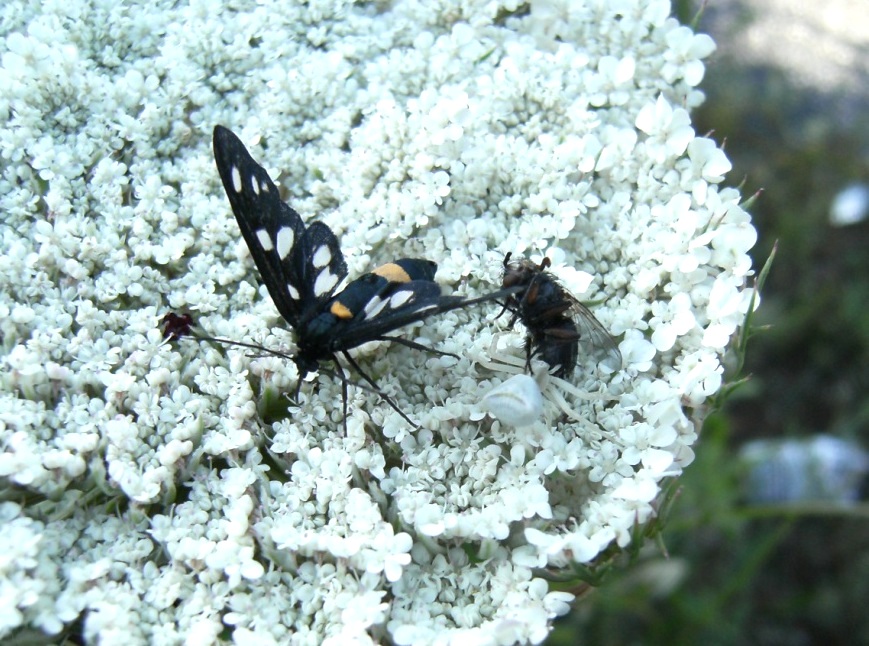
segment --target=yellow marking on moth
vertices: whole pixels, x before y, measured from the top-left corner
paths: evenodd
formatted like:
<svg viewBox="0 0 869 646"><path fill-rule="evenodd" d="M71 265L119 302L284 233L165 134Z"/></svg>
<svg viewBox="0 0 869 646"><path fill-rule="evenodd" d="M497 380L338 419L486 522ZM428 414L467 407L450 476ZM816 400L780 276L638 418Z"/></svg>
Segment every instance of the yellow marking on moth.
<svg viewBox="0 0 869 646"><path fill-rule="evenodd" d="M338 301L335 301L330 308L330 312L335 316L340 319L349 319L353 317L353 313L344 305Z"/></svg>
<svg viewBox="0 0 869 646"><path fill-rule="evenodd" d="M405 270L400 266L394 263L387 263L373 270L372 273L382 277L391 282L402 283L409 282L411 279Z"/></svg>

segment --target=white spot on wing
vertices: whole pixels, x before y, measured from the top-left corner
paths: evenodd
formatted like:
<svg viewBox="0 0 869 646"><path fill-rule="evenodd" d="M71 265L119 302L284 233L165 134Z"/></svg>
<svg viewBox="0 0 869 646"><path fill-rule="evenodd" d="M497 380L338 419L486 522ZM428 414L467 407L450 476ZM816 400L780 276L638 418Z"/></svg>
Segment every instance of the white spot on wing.
<svg viewBox="0 0 869 646"><path fill-rule="evenodd" d="M323 245L318 247L313 256L312 262L315 268L320 268L325 267L331 262L332 256L331 250L327 245Z"/></svg>
<svg viewBox="0 0 869 646"><path fill-rule="evenodd" d="M319 297L331 293L338 281L338 276L331 273L327 268L320 272L317 277L314 284L314 295Z"/></svg>
<svg viewBox="0 0 869 646"><path fill-rule="evenodd" d="M259 195L260 191L259 183L257 178L255 175L251 175L251 184L253 191L255 194Z"/></svg>
<svg viewBox="0 0 869 646"><path fill-rule="evenodd" d="M274 248L270 237L268 233L265 229L261 229L256 231L256 235L260 245L265 251L270 251Z"/></svg>
<svg viewBox="0 0 869 646"><path fill-rule="evenodd" d="M287 283L287 290L293 300L299 300L300 296L298 291L293 284Z"/></svg>
<svg viewBox="0 0 869 646"><path fill-rule="evenodd" d="M389 305L392 309L396 309L406 304L413 296L413 292L408 289L396 292L389 300Z"/></svg>
<svg viewBox="0 0 869 646"><path fill-rule="evenodd" d="M278 231L276 237L276 246L278 255L282 260L286 258L292 249L294 242L294 230L290 227L281 227Z"/></svg>
<svg viewBox="0 0 869 646"><path fill-rule="evenodd" d="M263 193L267 193L269 191L269 187L268 183L264 180L259 185L260 189Z"/></svg>
<svg viewBox="0 0 869 646"><path fill-rule="evenodd" d="M238 194L242 193L243 188L240 174L239 170L237 166L233 165L231 168L231 179L234 191Z"/></svg>
<svg viewBox="0 0 869 646"><path fill-rule="evenodd" d="M374 296L369 300L364 309L363 318L371 319L377 316L387 305L388 301L384 300L377 296Z"/></svg>

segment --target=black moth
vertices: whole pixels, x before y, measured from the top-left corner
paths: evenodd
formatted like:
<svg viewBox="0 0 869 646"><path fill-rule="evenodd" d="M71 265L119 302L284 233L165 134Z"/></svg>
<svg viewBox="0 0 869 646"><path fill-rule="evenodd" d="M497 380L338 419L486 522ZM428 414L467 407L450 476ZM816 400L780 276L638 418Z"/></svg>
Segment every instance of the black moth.
<svg viewBox="0 0 869 646"><path fill-rule="evenodd" d="M551 367L551 374L557 377L567 377L573 373L578 359L580 347L596 361L605 363L611 370L620 369L622 361L621 355L613 339L589 310L567 291L547 269L552 262L546 257L538 265L526 259L511 260L511 252L505 255L502 288L522 287L520 291L508 297L504 303L504 309L513 314L512 325L518 318L527 329L526 348L526 369L530 370L531 357L539 357Z"/></svg>
<svg viewBox="0 0 869 646"><path fill-rule="evenodd" d="M213 148L217 167L240 229L264 283L280 314L296 330L298 351L292 358L299 371L299 384L306 375L317 370L321 361L331 360L338 366L337 356L341 355L406 421L413 423L377 386L347 351L374 340L395 341L411 347L432 351L426 347L406 339L387 336L392 331L430 316L476 303L506 297L512 290L502 290L474 299L442 295L439 284L433 281L437 265L430 260L404 258L384 265L352 281L336 294L336 289L347 274L347 267L336 236L326 224L316 221L306 226L297 212L281 200L277 189L265 170L251 156L237 136L225 127L216 126L213 135ZM343 390L346 420L346 379L339 367Z"/></svg>

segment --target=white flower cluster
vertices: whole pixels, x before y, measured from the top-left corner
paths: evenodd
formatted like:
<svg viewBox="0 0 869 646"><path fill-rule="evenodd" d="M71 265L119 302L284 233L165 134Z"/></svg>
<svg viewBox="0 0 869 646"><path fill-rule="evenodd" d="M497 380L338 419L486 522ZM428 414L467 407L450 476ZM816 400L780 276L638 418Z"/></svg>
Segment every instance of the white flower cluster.
<svg viewBox="0 0 869 646"><path fill-rule="evenodd" d="M629 543L634 527L653 519L662 482L690 463L704 402L722 386L724 353L744 319L753 293L746 286L755 232L735 190L718 187L730 164L713 141L696 136L689 119L712 42L670 19L667 0L477 0L354 4L337 0L113 3L6 0L0 12L0 486L5 502L0 508L0 639L28 629L55 635L77 623L92 643L539 643L573 597L549 589L545 576ZM581 297L620 344L624 365L614 373L584 368L567 380L542 380L544 402L517 429L487 417L480 400L524 366L523 329L482 305L435 318L403 334L457 358L377 342L357 349L356 358L418 427L413 427L368 389L351 387L344 433L340 382L324 373L285 408L297 378L291 361L184 339L167 344L157 326L166 311L191 311L206 332L292 353L293 341L258 280L218 179L208 141L215 123L237 131L307 221L319 218L335 230L353 276L399 256L435 259L443 289L475 296L498 286L504 253L548 258L567 287L580 275L592 277Z"/></svg>

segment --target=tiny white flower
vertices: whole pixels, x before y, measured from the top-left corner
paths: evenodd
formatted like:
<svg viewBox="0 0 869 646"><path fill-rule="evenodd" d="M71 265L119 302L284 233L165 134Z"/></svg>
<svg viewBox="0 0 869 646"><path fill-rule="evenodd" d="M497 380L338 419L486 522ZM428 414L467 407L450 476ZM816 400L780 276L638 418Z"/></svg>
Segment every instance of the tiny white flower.
<svg viewBox="0 0 869 646"><path fill-rule="evenodd" d="M641 109L636 120L636 125L639 130L650 136L647 146L650 156L657 161L663 161L669 157L674 157L682 154L694 137L694 130L690 126L690 118L686 112L680 108L673 109L663 96L659 96L654 104L648 104Z"/></svg>
<svg viewBox="0 0 869 646"><path fill-rule="evenodd" d="M829 221L834 226L848 226L865 220L869 211L869 186L862 184L850 184L838 192L834 198L830 208Z"/></svg>

